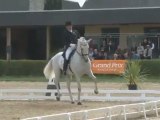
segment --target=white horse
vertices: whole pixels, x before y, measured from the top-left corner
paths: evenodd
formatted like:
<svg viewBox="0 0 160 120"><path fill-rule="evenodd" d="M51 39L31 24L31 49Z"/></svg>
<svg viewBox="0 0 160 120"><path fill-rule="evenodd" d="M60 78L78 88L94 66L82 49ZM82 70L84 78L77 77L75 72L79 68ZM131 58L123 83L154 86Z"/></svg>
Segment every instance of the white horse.
<svg viewBox="0 0 160 120"><path fill-rule="evenodd" d="M70 99L71 99L71 103L75 103L74 102L71 91L70 86L70 79L72 79L72 77L74 74L77 82L78 88L78 105L81 105L80 95L81 93L81 88L80 79L82 75L86 74L93 79L95 84L95 88L94 92L97 94L98 94L98 90L96 81L96 77L94 76L92 71L91 68L91 63L88 56L89 51L89 47L88 42L89 44L90 40L86 41L84 37L81 37L78 41L76 48L76 50L70 61L69 68L67 69L67 73L66 77L68 77L67 81L67 85L69 93ZM45 67L44 70L44 74L47 79L51 80L53 79L57 88L57 97L60 101L60 97L59 84L59 80L61 72L61 71L63 68L63 66L64 60L62 56L62 52L59 52L52 58L51 59ZM72 49L72 48L73 47L69 48Z"/></svg>

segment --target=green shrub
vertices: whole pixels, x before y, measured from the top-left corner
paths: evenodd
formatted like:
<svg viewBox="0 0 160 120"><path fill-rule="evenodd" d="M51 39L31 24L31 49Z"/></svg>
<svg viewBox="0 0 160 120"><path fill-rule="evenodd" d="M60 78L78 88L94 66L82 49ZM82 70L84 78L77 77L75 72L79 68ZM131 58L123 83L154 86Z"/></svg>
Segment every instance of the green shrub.
<svg viewBox="0 0 160 120"><path fill-rule="evenodd" d="M156 59L158 60L144 60L141 62L142 68L143 69L147 70L147 72L149 75L150 76L160 76L160 60Z"/></svg>
<svg viewBox="0 0 160 120"><path fill-rule="evenodd" d="M30 76L43 76L43 70L48 61L38 60L39 61L35 60L13 60L9 62L8 62L4 60L0 60L0 76ZM160 76L160 60L143 60L141 61L142 69L148 70L147 71L147 73L151 76Z"/></svg>
<svg viewBox="0 0 160 120"><path fill-rule="evenodd" d="M9 62L5 61L0 61L0 75L3 76L1 75L8 76L6 75L11 76L27 76L25 75L30 76L42 76L43 74L43 70L47 62L45 61L40 61L24 60L13 60Z"/></svg>

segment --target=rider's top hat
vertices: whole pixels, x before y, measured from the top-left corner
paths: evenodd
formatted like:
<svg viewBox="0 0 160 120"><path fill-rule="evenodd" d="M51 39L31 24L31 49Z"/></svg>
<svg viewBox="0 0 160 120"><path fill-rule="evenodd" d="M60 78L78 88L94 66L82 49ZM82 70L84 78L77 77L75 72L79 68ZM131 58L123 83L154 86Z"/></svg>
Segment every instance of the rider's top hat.
<svg viewBox="0 0 160 120"><path fill-rule="evenodd" d="M68 26L72 25L71 21L66 21L65 24L65 26Z"/></svg>

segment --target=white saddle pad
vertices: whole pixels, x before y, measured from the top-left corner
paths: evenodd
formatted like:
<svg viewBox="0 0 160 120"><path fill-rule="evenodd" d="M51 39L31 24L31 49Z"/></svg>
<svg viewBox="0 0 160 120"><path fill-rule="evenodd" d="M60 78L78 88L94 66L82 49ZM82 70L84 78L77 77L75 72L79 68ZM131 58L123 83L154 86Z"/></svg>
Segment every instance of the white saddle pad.
<svg viewBox="0 0 160 120"><path fill-rule="evenodd" d="M66 51L66 56L65 56L68 61L69 57L69 56L71 52L75 49L75 46L71 46L73 47L69 47ZM59 65L61 69L63 69L64 59L62 55L61 58L59 60ZM62 54L62 53L61 52L61 54Z"/></svg>

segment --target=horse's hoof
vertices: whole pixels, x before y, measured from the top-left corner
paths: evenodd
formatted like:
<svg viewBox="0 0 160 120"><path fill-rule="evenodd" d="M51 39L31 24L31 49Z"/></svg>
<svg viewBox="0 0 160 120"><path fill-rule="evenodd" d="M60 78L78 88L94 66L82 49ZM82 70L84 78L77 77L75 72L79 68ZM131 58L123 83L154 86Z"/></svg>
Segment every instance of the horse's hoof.
<svg viewBox="0 0 160 120"><path fill-rule="evenodd" d="M78 102L77 105L82 105L82 103L80 102Z"/></svg>
<svg viewBox="0 0 160 120"><path fill-rule="evenodd" d="M71 104L74 104L76 102L72 101Z"/></svg>
<svg viewBox="0 0 160 120"><path fill-rule="evenodd" d="M60 101L60 97L56 97L56 100L59 101Z"/></svg>
<svg viewBox="0 0 160 120"><path fill-rule="evenodd" d="M99 93L98 90L94 90L94 93L97 94Z"/></svg>

